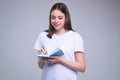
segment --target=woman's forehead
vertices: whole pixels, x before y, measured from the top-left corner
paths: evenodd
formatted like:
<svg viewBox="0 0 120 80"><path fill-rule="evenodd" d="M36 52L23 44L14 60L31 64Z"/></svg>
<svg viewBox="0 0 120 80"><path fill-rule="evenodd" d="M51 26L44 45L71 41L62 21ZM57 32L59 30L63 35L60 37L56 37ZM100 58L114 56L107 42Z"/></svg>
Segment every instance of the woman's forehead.
<svg viewBox="0 0 120 80"><path fill-rule="evenodd" d="M61 11L57 9L56 9L51 12L51 16L64 16L64 13Z"/></svg>

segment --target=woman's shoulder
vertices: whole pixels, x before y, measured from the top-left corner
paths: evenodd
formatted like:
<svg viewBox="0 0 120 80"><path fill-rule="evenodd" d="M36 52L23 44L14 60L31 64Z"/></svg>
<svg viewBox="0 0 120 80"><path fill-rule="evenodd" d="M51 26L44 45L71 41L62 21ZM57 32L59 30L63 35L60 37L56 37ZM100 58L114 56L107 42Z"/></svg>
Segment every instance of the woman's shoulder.
<svg viewBox="0 0 120 80"><path fill-rule="evenodd" d="M72 35L75 36L81 36L80 33L79 33L76 31L72 31Z"/></svg>
<svg viewBox="0 0 120 80"><path fill-rule="evenodd" d="M48 32L46 31L41 31L39 34L40 37L45 36L43 37L47 36Z"/></svg>
<svg viewBox="0 0 120 80"><path fill-rule="evenodd" d="M40 34L43 35L48 34L48 30L43 30L45 31L41 31Z"/></svg>
<svg viewBox="0 0 120 80"><path fill-rule="evenodd" d="M72 31L72 34L71 34L74 39L79 39L83 40L82 37L79 32L75 31Z"/></svg>

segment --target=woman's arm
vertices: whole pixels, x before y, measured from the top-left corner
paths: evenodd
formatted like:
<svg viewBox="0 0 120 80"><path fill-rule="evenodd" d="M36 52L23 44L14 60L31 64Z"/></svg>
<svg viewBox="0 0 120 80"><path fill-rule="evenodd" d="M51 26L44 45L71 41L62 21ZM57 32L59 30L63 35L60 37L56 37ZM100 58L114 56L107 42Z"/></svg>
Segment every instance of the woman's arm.
<svg viewBox="0 0 120 80"><path fill-rule="evenodd" d="M44 60L40 59L38 59L38 65L42 70L44 65Z"/></svg>
<svg viewBox="0 0 120 80"><path fill-rule="evenodd" d="M78 51L76 52L75 53L75 57L76 61L70 61L56 56L52 57L54 59L49 59L48 62L53 63L57 63L58 62L62 64L75 71L84 72L85 72L86 66L84 53L83 53L79 51Z"/></svg>
<svg viewBox="0 0 120 80"><path fill-rule="evenodd" d="M80 52L75 52L75 57L76 61L75 61L61 60L61 62L62 64L73 70L81 72L85 72L86 66L84 53Z"/></svg>
<svg viewBox="0 0 120 80"><path fill-rule="evenodd" d="M38 65L42 70L45 62L45 59L38 59ZM39 49L38 54L47 54L47 51L45 50L40 50Z"/></svg>

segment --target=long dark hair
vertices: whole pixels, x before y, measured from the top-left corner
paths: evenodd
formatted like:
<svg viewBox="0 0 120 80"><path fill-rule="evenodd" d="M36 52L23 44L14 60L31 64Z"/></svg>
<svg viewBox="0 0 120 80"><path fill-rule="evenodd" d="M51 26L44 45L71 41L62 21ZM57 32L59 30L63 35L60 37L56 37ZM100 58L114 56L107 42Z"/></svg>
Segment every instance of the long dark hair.
<svg viewBox="0 0 120 80"><path fill-rule="evenodd" d="M52 36L55 31L55 30L51 23L51 12L56 9L57 9L64 13L65 17L65 22L64 26L65 30L73 30L71 25L71 21L69 12L67 6L63 3L57 3L53 5L50 11L49 18L49 29L47 30L48 32L47 36L50 38L52 38Z"/></svg>

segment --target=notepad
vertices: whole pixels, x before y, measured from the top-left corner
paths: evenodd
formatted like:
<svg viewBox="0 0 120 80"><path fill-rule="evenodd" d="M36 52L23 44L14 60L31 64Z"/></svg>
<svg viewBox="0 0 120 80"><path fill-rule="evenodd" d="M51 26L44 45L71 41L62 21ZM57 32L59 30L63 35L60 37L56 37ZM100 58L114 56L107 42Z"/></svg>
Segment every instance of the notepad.
<svg viewBox="0 0 120 80"><path fill-rule="evenodd" d="M47 54L47 55L38 54L37 57L41 59L46 58L50 59L52 56L60 56L64 55L63 51L59 48L56 49L52 51L52 52Z"/></svg>

